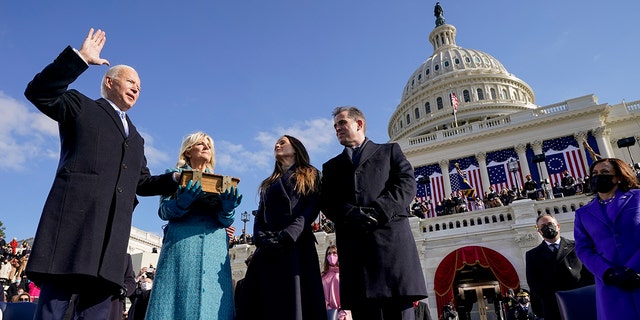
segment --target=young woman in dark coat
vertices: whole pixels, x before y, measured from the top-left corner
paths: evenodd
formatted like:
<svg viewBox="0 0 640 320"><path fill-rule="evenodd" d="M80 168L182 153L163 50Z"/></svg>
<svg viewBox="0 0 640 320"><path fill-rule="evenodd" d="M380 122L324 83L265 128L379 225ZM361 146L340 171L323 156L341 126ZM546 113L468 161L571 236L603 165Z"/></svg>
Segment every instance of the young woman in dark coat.
<svg viewBox="0 0 640 320"><path fill-rule="evenodd" d="M286 135L279 138L274 148L275 164L273 173L260 184L260 201L254 224L255 243L257 248L248 267L238 313L238 319L322 320L326 319L326 312L315 238L310 225L318 217L319 171L311 165L308 154L303 144L297 138Z"/></svg>

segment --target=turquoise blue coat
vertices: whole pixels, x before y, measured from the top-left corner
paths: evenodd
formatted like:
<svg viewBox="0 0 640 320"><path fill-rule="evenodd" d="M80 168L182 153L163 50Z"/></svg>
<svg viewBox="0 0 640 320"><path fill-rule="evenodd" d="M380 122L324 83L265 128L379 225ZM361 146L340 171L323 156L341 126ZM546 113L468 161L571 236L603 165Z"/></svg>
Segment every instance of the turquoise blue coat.
<svg viewBox="0 0 640 320"><path fill-rule="evenodd" d="M228 251L228 237L225 229L234 222L234 212L226 213L220 210L219 204L200 198L186 210L177 208L175 196L161 196L159 212L160 219L170 221L166 226L163 244L158 263L146 317L151 320L200 319L234 319L234 306L231 267ZM191 168L185 167L176 169L169 169L167 172L187 170Z"/></svg>

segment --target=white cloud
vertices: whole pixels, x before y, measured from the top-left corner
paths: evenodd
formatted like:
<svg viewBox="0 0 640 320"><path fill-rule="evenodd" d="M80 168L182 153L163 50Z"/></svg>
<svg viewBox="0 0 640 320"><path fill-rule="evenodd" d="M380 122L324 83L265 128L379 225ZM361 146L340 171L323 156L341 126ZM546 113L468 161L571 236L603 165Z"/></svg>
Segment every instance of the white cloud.
<svg viewBox="0 0 640 320"><path fill-rule="evenodd" d="M54 160L59 159L59 143L57 123L35 109L31 110L24 104L0 91L0 170L26 170L26 164L36 159L44 158ZM150 162L148 166L159 165L166 166L170 158L166 153L154 147L153 143L154 138L142 132L145 142L145 153Z"/></svg>
<svg viewBox="0 0 640 320"><path fill-rule="evenodd" d="M215 145L217 166L225 168L232 168L239 172L244 172L258 170L271 169L274 163L273 152L273 148L277 139L285 134L293 136L301 140L307 149L312 160L315 160L315 156L324 156L328 146L335 142L333 123L331 119L313 119L288 127L277 127L269 131L265 131L259 132L255 138L259 145L255 151L247 150L242 144L236 144L226 141L216 141L216 147Z"/></svg>
<svg viewBox="0 0 640 320"><path fill-rule="evenodd" d="M167 153L159 149L155 148L154 143L154 138L150 135L145 132L139 130L140 135L144 138L144 150L145 156L148 162L147 167L166 167L168 163L170 163L171 159Z"/></svg>
<svg viewBox="0 0 640 320"><path fill-rule="evenodd" d="M56 122L48 118L39 112L30 111L28 107L22 103L0 91L0 170L26 170L26 164L40 158L57 158L59 151L59 146L57 136L58 131Z"/></svg>

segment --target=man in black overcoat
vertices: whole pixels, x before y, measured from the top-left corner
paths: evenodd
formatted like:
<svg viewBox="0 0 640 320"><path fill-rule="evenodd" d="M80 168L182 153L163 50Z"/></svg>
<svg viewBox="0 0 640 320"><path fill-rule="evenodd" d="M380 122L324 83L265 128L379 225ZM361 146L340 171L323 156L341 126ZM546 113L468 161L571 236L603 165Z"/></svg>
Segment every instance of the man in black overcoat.
<svg viewBox="0 0 640 320"><path fill-rule="evenodd" d="M542 304L542 312L536 309L536 314L547 320L561 320L555 293L558 291L569 290L594 283L593 275L585 268L575 253L575 241L560 236L560 226L557 221L552 215L544 213L538 216L536 223L536 228L543 238L542 242L536 247L526 252L526 277L533 299L539 299Z"/></svg>
<svg viewBox="0 0 640 320"><path fill-rule="evenodd" d="M76 313L87 319L107 319L111 297L119 293L124 281L126 252L130 232L132 213L137 202L136 195L147 196L173 193L177 187L177 178L172 173L151 177L144 154L144 141L125 112L135 105L140 93L140 80L134 68L121 65L109 69L102 80L102 98L95 101L75 90L68 90L68 86L91 65L110 64L99 56L106 40L104 31L91 29L79 50L68 47L27 85L25 95L40 111L58 123L61 145L60 158L54 181L41 216L26 271L28 276L41 288L40 296L35 319L63 319L72 294L78 294Z"/></svg>
<svg viewBox="0 0 640 320"><path fill-rule="evenodd" d="M408 219L408 207L416 193L416 184L412 167L403 154L398 144L377 144L366 138L366 121L362 112L356 107L338 107L333 112L334 127L339 141L345 147L344 151L323 165L321 204L323 213L335 223L336 243L340 251L340 287L342 308L352 310L353 319L414 319L413 302L428 297L417 249Z"/></svg>

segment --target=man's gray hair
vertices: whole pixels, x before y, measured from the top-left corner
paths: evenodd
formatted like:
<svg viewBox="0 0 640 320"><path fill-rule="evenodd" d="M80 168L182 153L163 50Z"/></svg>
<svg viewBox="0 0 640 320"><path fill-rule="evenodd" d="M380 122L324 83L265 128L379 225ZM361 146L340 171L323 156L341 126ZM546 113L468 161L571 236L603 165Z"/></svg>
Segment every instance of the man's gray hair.
<svg viewBox="0 0 640 320"><path fill-rule="evenodd" d="M129 69L135 71L135 69L134 68L127 65L117 65L110 68L109 68L103 77L100 90L101 90L101 97L106 99L107 97L106 78L108 77L113 79L118 77L120 73L123 69Z"/></svg>

